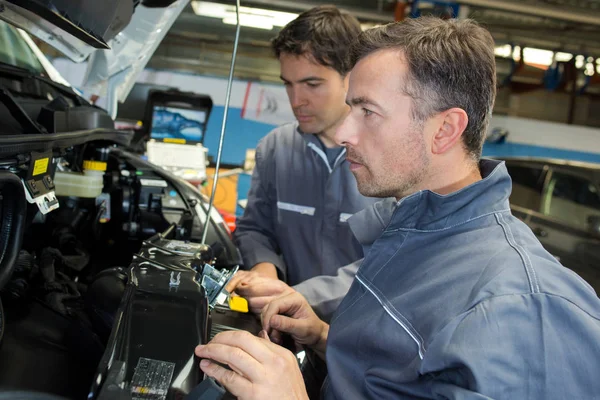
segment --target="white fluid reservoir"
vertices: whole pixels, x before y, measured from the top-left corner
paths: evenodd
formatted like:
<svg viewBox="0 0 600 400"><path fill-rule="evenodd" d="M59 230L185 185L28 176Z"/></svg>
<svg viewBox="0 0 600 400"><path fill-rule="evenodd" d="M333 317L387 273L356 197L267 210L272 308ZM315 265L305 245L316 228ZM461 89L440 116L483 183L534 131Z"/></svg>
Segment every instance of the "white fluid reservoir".
<svg viewBox="0 0 600 400"><path fill-rule="evenodd" d="M106 169L106 163L102 162L89 161L85 160L83 164L84 169L84 173L66 172L57 171L54 178L55 192L57 196L71 196L87 198L96 198L102 193L103 185L103 176Z"/></svg>

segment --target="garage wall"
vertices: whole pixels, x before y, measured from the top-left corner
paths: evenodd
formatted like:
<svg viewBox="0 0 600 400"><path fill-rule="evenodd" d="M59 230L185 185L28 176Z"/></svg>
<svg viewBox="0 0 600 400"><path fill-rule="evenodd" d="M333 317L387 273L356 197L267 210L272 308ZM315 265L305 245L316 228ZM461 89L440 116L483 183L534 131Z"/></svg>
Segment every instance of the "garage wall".
<svg viewBox="0 0 600 400"><path fill-rule="evenodd" d="M568 94L543 91L536 91L517 94L500 89L496 105L496 112L509 115L494 115L489 129L501 128L508 131L508 141L501 145L485 144L484 156L533 156L568 159L581 161L600 162L600 129L583 126L565 124L568 114ZM277 125L294 120L284 87L280 85L235 80L233 84L230 107L222 160L224 164L242 165L246 155L246 150L255 148L259 140ZM190 91L210 95L215 105L209 121L204 143L209 150L209 156L216 157L223 115L227 83L227 79L166 71L144 70L137 81L176 87L184 91ZM600 101L593 98L577 97L576 122L600 122ZM82 80L86 65L54 60L54 64L64 76L68 76L75 86ZM531 118L541 118L545 121Z"/></svg>
<svg viewBox="0 0 600 400"><path fill-rule="evenodd" d="M510 115L494 115L490 125L490 132L494 129L500 128L508 131L508 141L502 145L486 144L484 148L484 156L529 156L557 158L600 163L600 129L577 125L569 125L565 123L568 117L568 94L543 91L518 94L500 91L497 105L507 104ZM277 85L243 81L235 81L232 91L229 116L224 147L223 162L231 164L242 164L247 149L254 148L260 139L277 125L294 120L283 85ZM227 81L219 78L203 77L170 72L146 70L140 77L140 81L149 83L164 84L208 94L214 99L215 107L207 130L205 143L209 150L209 154L216 154L221 124ZM587 97L578 97L575 118L575 122L588 123L591 118L599 118L600 112L593 112L600 104Z"/></svg>
<svg viewBox="0 0 600 400"><path fill-rule="evenodd" d="M534 90L522 93L511 92L511 88L503 88L498 91L496 100L495 113L503 115L563 123L568 123L569 111L571 95L565 92L555 92L542 89ZM585 95L578 95L575 100L574 116L573 125L579 125L595 127L600 127L600 100L597 96Z"/></svg>
<svg viewBox="0 0 600 400"><path fill-rule="evenodd" d="M512 116L529 118L562 123L567 123L569 114L570 96L568 93L559 93L541 90L533 92L520 94L511 94L508 115ZM590 98L586 96L577 96L573 123L576 125L589 125L589 118Z"/></svg>

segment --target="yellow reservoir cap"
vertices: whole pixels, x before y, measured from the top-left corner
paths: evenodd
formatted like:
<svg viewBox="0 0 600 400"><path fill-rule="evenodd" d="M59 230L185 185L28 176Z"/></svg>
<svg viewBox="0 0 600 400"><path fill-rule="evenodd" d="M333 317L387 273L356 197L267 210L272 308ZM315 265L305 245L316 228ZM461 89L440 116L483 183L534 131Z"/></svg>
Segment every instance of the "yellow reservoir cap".
<svg viewBox="0 0 600 400"><path fill-rule="evenodd" d="M186 142L186 140L185 139L173 138L166 138L162 141L164 141L164 143L170 143L181 144L185 144Z"/></svg>
<svg viewBox="0 0 600 400"><path fill-rule="evenodd" d="M100 171L106 171L107 167L107 163L105 162L88 160L84 160L83 163L83 168L87 170Z"/></svg>
<svg viewBox="0 0 600 400"><path fill-rule="evenodd" d="M229 308L233 311L235 311L243 313L248 313L249 309L247 300L245 298L238 296L230 296L229 299Z"/></svg>

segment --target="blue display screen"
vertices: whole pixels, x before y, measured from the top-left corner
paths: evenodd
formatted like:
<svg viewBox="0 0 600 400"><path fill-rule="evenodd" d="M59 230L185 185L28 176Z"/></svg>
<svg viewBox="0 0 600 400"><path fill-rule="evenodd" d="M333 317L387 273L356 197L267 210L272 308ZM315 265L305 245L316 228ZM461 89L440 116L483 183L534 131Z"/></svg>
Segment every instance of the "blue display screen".
<svg viewBox="0 0 600 400"><path fill-rule="evenodd" d="M189 142L201 142L206 128L206 111L162 106L155 106L153 110L151 134L151 138L159 140L170 139L183 139Z"/></svg>

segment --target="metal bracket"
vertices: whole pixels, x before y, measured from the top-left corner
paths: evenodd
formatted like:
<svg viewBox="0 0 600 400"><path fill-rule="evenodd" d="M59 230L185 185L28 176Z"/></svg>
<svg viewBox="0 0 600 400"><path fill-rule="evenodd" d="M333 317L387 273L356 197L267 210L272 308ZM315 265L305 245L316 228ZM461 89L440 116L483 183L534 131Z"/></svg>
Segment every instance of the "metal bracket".
<svg viewBox="0 0 600 400"><path fill-rule="evenodd" d="M22 181L24 190L27 201L32 204L36 203L41 213L45 215L54 210L59 208L59 203L53 190L43 194L34 197L31 193L27 183L23 179Z"/></svg>
<svg viewBox="0 0 600 400"><path fill-rule="evenodd" d="M229 293L225 288L227 284L235 274L239 268L239 266L234 267L232 270L226 270L220 271L208 264L205 264L202 271L201 284L205 290L209 301L209 306L211 310L218 304L225 304L225 303L229 297Z"/></svg>

